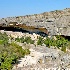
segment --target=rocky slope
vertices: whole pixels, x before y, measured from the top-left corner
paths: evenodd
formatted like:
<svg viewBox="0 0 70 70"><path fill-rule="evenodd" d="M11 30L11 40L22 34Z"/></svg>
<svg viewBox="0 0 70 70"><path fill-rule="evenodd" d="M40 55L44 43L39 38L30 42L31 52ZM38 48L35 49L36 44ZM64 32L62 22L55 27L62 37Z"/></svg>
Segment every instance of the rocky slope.
<svg viewBox="0 0 70 70"><path fill-rule="evenodd" d="M33 26L39 28L39 27L43 27L47 29L49 33L49 35L61 35L70 36L70 8L67 8L63 10L57 10L49 12L45 12L40 14L29 15L23 16L13 17L9 17L0 19L0 24L6 24L6 25L10 23L11 22L17 22L19 24L26 24L28 26Z"/></svg>
<svg viewBox="0 0 70 70"><path fill-rule="evenodd" d="M30 55L25 56L25 57L20 59L19 62L19 64L15 65L17 66L14 66L12 70L69 70L70 68L70 54L66 53L64 53L61 51L57 49L50 48L42 46L33 47L35 46L33 45L30 49L31 52Z"/></svg>
<svg viewBox="0 0 70 70"><path fill-rule="evenodd" d="M70 70L70 50L65 53L56 47L52 46L49 47L51 48L46 47L45 43L44 45L43 43L42 46L40 45L35 44L37 43L38 37L40 37L40 35L34 33L32 34L25 33L19 32L8 31L0 30L1 34L2 33L6 32L9 38L9 43L13 42L20 46L22 46L23 50L24 49L28 48L30 50L30 54L29 55L25 55L25 57L19 58L21 59L17 61L19 62L13 66L12 70ZM36 42L33 44L31 44L29 43L30 44L18 42L13 39L18 37L21 38L22 36L25 37L32 37L30 38ZM10 40L10 36L12 39L13 40ZM45 38L47 37L42 37Z"/></svg>

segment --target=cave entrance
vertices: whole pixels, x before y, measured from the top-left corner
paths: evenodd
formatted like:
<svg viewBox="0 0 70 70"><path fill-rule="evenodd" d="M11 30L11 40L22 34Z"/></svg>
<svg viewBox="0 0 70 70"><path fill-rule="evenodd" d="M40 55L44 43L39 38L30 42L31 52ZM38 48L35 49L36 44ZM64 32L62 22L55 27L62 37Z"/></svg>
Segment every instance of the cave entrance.
<svg viewBox="0 0 70 70"><path fill-rule="evenodd" d="M27 33L31 34L35 33L40 35L44 37L49 35L46 34L46 33L39 31L40 32L36 31L34 32L25 30L21 28L8 27L4 27L0 26L0 30L10 31L17 32Z"/></svg>
<svg viewBox="0 0 70 70"><path fill-rule="evenodd" d="M22 32L26 33L29 32L20 28L8 27L0 27L0 30L10 31L17 32Z"/></svg>

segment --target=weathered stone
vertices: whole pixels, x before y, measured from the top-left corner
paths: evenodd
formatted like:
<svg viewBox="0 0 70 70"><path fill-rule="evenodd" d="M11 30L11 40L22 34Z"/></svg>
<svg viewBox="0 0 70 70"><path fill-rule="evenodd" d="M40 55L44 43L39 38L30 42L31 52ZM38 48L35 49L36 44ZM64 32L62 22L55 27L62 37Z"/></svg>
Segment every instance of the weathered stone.
<svg viewBox="0 0 70 70"><path fill-rule="evenodd" d="M67 69L68 67L70 67L69 64L70 64L70 55L66 53L63 52L57 49L49 48L48 47L40 46L40 47L31 47L30 50L31 51L30 55L28 55L21 59L21 60L18 61L22 61L17 65L17 69L15 68L15 65L14 68L12 70L18 70L19 68L22 70L24 69L24 70L27 70L32 68L32 69L35 69L36 70L40 69L41 70L41 69L44 69L44 70L47 69L47 70L49 69L49 70L52 70L53 69L53 70L64 70ZM35 68L38 68L38 69ZM44 69L44 68L46 68ZM24 68L25 68L25 69Z"/></svg>
<svg viewBox="0 0 70 70"><path fill-rule="evenodd" d="M33 26L39 28L39 27L43 27L47 29L49 33L49 35L61 35L70 36L70 8L67 8L63 10L57 10L49 12L45 12L40 14L29 15L23 16L13 17L9 17L0 19L0 24L4 24L5 22L6 25L10 23L8 22L17 22L19 24L26 24L28 26Z"/></svg>

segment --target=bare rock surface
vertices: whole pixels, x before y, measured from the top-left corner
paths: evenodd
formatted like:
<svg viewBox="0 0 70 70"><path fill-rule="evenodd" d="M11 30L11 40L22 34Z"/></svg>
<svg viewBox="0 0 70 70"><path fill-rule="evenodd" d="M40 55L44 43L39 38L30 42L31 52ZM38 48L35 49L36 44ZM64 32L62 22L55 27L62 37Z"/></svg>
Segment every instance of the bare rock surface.
<svg viewBox="0 0 70 70"><path fill-rule="evenodd" d="M49 33L49 35L61 35L70 36L70 8L67 8L63 10L57 10L49 12L45 12L40 14L29 15L23 16L13 17L9 17L0 19L0 24L6 24L7 25L11 22L17 22L19 24L26 24L28 26L33 26L38 28L39 27L43 27L47 29Z"/></svg>
<svg viewBox="0 0 70 70"><path fill-rule="evenodd" d="M23 58L20 59L18 64L16 65L18 66L14 66L12 70L46 70L44 69L49 70L51 69L52 70L61 70L59 69L63 70L62 69L64 70L70 68L70 54L66 53L63 52L57 49L54 49L42 46L37 46L39 47L34 47L30 48L31 53Z"/></svg>

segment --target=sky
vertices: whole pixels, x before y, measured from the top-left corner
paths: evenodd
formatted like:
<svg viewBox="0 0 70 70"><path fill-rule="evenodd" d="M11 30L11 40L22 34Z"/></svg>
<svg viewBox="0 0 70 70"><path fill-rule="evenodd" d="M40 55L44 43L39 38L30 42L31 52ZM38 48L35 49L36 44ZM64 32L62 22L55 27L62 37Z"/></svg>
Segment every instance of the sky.
<svg viewBox="0 0 70 70"><path fill-rule="evenodd" d="M29 15L33 14L37 14L41 13L46 12L57 10L62 10L66 8L70 8L70 0L0 0L0 18L10 17L19 16Z"/></svg>

